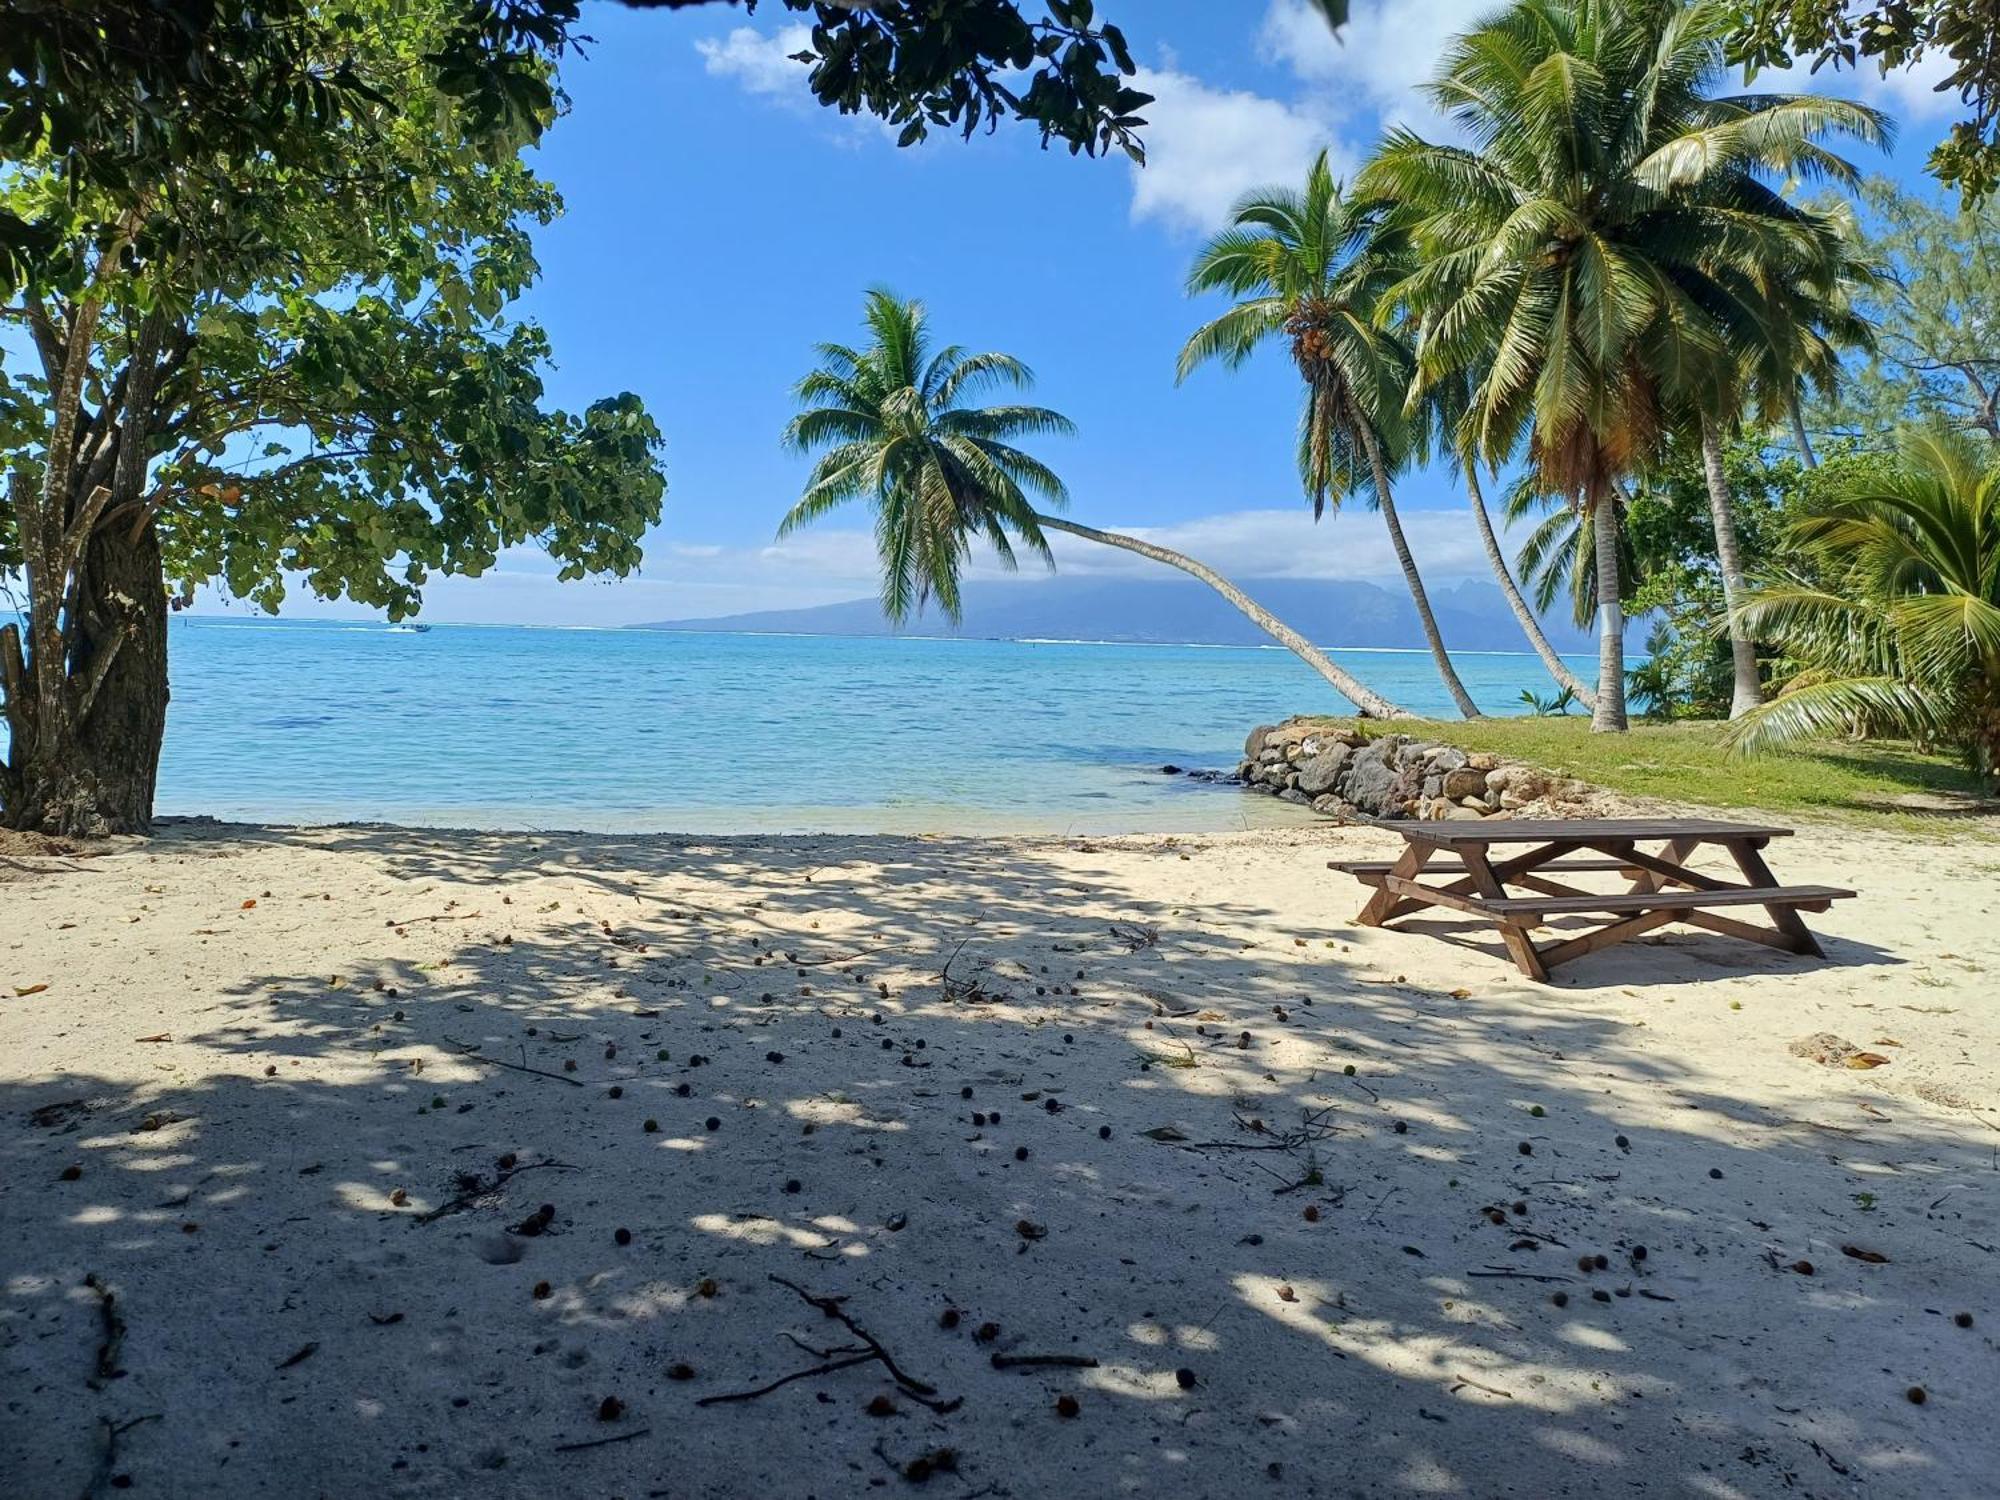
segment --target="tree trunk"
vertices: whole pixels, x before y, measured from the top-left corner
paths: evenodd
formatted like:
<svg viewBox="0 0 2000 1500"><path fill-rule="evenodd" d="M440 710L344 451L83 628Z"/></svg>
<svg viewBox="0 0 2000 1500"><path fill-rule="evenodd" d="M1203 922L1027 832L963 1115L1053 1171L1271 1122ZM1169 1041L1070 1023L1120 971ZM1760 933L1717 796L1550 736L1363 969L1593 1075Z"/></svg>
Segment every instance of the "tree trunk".
<svg viewBox="0 0 2000 1500"><path fill-rule="evenodd" d="M1473 465L1468 461L1464 472L1472 509L1491 568L1520 626L1557 685L1569 691L1587 709L1595 708L1595 693L1565 663L1549 641L1538 618L1520 593L1493 529Z"/></svg>
<svg viewBox="0 0 2000 1500"><path fill-rule="evenodd" d="M1364 415L1356 407L1352 414L1371 464L1378 502L1421 625L1442 678L1463 717L1471 719L1482 715L1460 680L1442 640L1422 582L1398 519L1380 446Z"/></svg>
<svg viewBox="0 0 2000 1500"><path fill-rule="evenodd" d="M1323 652L1207 565L1170 549L1126 535L1101 530L1057 517L1038 513L1034 516L1039 526L1128 551L1181 570L1208 584L1254 623L1301 658L1359 710L1361 716L1385 719L1404 719L1414 717L1408 711L1373 692L1325 656Z"/></svg>
<svg viewBox="0 0 2000 1500"><path fill-rule="evenodd" d="M78 594L78 614L64 634L71 652L63 683L71 700L53 726L42 719L42 704L31 688L17 698L12 682L8 686L9 731L14 741L13 764L1 784L0 825L67 837L137 834L149 831L167 708L167 603L159 546L150 524L133 537L129 518L121 517L98 529L90 541Z"/></svg>
<svg viewBox="0 0 2000 1500"><path fill-rule="evenodd" d="M1807 432L1796 392L1787 401L1788 414L1795 441L1798 447L1803 465L1808 469L1814 469L1819 465Z"/></svg>
<svg viewBox="0 0 2000 1500"><path fill-rule="evenodd" d="M1618 551L1618 521L1615 496L1607 488L1586 498L1586 512L1592 523L1597 584L1599 627L1599 679L1592 719L1592 732L1625 732L1627 728L1623 658L1624 621Z"/></svg>
<svg viewBox="0 0 2000 1500"><path fill-rule="evenodd" d="M1730 716L1733 720L1761 704L1762 698L1755 644L1745 633L1736 612L1745 594L1740 548L1733 513L1733 499L1728 486L1719 434L1713 422L1703 421L1701 436L1704 473L1709 497L1725 603L1734 671Z"/></svg>

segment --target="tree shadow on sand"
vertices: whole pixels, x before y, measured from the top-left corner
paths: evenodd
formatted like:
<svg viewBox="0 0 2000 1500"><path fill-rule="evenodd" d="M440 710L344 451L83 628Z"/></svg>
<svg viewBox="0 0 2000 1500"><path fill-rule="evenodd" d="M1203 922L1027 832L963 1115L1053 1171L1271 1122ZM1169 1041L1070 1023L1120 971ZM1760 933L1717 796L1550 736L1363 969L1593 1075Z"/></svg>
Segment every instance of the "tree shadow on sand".
<svg viewBox="0 0 2000 1500"><path fill-rule="evenodd" d="M0 1090L0 1437L30 1495L83 1494L125 1475L141 1493L843 1495L926 1482L944 1495L1973 1494L1992 1470L1990 1317L1963 1331L1948 1316L1991 1295L1995 1233L1993 1137L1934 1112L1882 1109L1839 1074L1789 1096L1733 1097L1705 1060L1638 1051L1628 1026L1520 984L1472 997L1368 978L1342 925L1303 931L1252 902L1142 900L1088 841L624 839L349 829L311 840L375 859L409 904L347 938L335 971L245 973L201 997L155 1060L8 1080ZM874 1360L735 1404L698 1405L840 1357L856 1338L771 1277L841 1304L948 1413L916 1400ZM299 836L235 827L175 835L194 854ZM1671 948L1648 956L1648 983L1705 961Z"/></svg>

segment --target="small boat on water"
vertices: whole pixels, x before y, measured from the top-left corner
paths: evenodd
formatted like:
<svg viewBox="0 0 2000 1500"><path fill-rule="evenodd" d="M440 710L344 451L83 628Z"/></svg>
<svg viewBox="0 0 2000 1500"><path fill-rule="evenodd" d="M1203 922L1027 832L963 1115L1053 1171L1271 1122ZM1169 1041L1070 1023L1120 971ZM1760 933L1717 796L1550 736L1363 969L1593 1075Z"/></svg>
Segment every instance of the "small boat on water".
<svg viewBox="0 0 2000 1500"><path fill-rule="evenodd" d="M423 623L404 623L390 626L387 633L396 634L425 634L430 632L433 626Z"/></svg>

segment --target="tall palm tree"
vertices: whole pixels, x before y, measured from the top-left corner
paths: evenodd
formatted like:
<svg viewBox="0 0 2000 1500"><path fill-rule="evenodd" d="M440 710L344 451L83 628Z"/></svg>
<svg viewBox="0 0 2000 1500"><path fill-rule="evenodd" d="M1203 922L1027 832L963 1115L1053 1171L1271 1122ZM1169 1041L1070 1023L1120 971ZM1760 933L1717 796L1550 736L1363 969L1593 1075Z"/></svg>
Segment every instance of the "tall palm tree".
<svg viewBox="0 0 2000 1500"><path fill-rule="evenodd" d="M1777 581L1749 596L1741 611L1752 628L1776 642L1804 668L1789 690L1732 724L1729 739L1743 752L1844 729L1856 721L1915 738L1956 741L1977 770L2000 775L2000 469L1987 442L1933 426L1901 434L1893 467L1858 466L1836 478L1820 508L1796 524L1794 538L1815 575Z"/></svg>
<svg viewBox="0 0 2000 1500"><path fill-rule="evenodd" d="M1595 707L1595 694L1557 653L1548 638L1537 613L1523 597L1495 532L1479 478L1480 461L1475 446L1466 440L1465 423L1472 381L1465 374L1433 384L1420 400L1414 413L1419 439L1415 449L1429 459L1440 459L1463 479L1473 515L1491 569L1526 638L1558 686L1566 690L1589 711ZM1510 510L1510 519L1519 518Z"/></svg>
<svg viewBox="0 0 2000 1500"><path fill-rule="evenodd" d="M1687 424L1698 428L1732 657L1733 679L1730 718L1738 718L1763 702L1758 653L1738 611L1748 588L1724 453L1726 438L1747 414L1770 424L1787 421L1807 468L1817 463L1801 418L1801 394L1808 382L1827 393L1838 383L1844 351L1873 347L1872 327L1853 310L1852 294L1874 278L1859 254L1852 213L1843 206L1814 211L1803 222L1817 251L1810 259L1794 253L1778 263L1754 261L1717 266L1716 285L1734 301L1738 315L1729 324L1739 341L1705 384L1707 400Z"/></svg>
<svg viewBox="0 0 2000 1500"><path fill-rule="evenodd" d="M1268 341L1284 337L1307 390L1299 431L1298 464L1316 519L1350 492L1364 491L1379 508L1440 675L1464 717L1480 715L1449 657L1394 504L1390 475L1401 439L1400 409L1408 378L1408 351L1375 320L1382 294L1398 277L1394 234L1382 206L1346 197L1322 150L1309 169L1303 192L1273 187L1249 194L1236 205L1232 227L1214 236L1199 253L1186 283L1191 296L1218 290L1237 300L1190 336L1179 355L1179 379L1212 358L1234 369Z"/></svg>
<svg viewBox="0 0 2000 1500"><path fill-rule="evenodd" d="M1513 484L1503 497L1502 512L1510 528L1539 517L1525 536L1515 558L1530 592L1535 609L1546 614L1567 597L1570 617L1577 628L1588 628L1597 613L1598 582L1595 559L1595 515L1537 490L1530 475ZM1611 503L1620 521L1617 544L1622 598L1630 597L1646 573L1623 524L1627 503L1621 492Z"/></svg>
<svg viewBox="0 0 2000 1500"><path fill-rule="evenodd" d="M1763 180L1772 174L1852 180L1853 168L1819 144L1831 132L1881 140L1883 117L1849 101L1774 94L1712 99L1734 14L1721 0L1521 0L1453 43L1429 92L1473 144L1436 144L1394 129L1358 181L1361 192L1394 200L1413 215L1421 263L1397 291L1421 320L1415 393L1455 371L1476 371L1471 426L1479 454L1491 463L1523 446L1538 484L1593 517L1600 645L1595 730L1626 728L1615 487L1653 457L1674 413L1700 408L1701 383L1740 339L1731 327L1745 316L1719 284L1720 268L1771 264L1814 252L1810 217Z"/></svg>
<svg viewBox="0 0 2000 1500"><path fill-rule="evenodd" d="M1069 434L1074 424L1051 409L1019 404L972 406L969 399L992 388L1027 389L1032 374L1017 358L1001 353L969 353L957 344L933 351L923 305L876 288L867 294L864 317L870 340L861 348L831 343L815 346L821 363L795 387L802 410L786 426L784 441L793 451L818 455L802 495L778 528L781 537L854 500L874 507L885 615L898 622L933 601L955 622L961 613L960 577L975 535L983 536L1007 565L1015 565L1015 540L1053 565L1045 533L1056 531L1135 553L1198 577L1307 663L1367 717L1404 718L1408 712L1361 684L1290 627L1204 563L1144 539L1085 526L1037 508L1031 495L1053 510L1067 504L1067 489L1053 470L1015 444L1019 438Z"/></svg>

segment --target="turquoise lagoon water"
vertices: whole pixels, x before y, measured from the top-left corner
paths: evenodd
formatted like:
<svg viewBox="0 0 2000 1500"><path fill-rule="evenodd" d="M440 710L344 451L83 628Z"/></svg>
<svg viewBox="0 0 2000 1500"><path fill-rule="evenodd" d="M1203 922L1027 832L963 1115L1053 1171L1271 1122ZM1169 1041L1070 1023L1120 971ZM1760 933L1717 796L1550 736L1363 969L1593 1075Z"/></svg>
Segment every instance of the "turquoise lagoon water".
<svg viewBox="0 0 2000 1500"><path fill-rule="evenodd" d="M431 825L653 831L1208 830L1297 820L1297 810L1271 799L1160 773L1160 766L1230 768L1249 726L1305 711L1343 712L1346 705L1291 654L1277 649L680 633L438 625L426 634L397 633L377 625L178 618L171 624L172 705L158 796L160 812L275 821L377 820ZM1418 710L1448 714L1450 706L1424 653L1336 652L1364 682ZM1522 687L1547 688L1539 662L1524 653L1466 654L1460 663L1471 692L1489 712L1516 712Z"/></svg>

